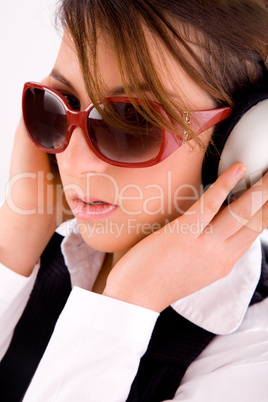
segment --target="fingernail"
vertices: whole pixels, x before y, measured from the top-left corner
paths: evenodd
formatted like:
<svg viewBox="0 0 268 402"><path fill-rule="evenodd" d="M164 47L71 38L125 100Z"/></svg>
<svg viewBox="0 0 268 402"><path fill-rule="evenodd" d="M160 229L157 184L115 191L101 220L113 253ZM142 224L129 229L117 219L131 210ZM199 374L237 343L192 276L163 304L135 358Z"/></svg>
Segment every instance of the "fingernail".
<svg viewBox="0 0 268 402"><path fill-rule="evenodd" d="M239 167L235 173L235 177L238 179L242 178L244 175L247 169L246 168L243 164L242 166L239 166Z"/></svg>

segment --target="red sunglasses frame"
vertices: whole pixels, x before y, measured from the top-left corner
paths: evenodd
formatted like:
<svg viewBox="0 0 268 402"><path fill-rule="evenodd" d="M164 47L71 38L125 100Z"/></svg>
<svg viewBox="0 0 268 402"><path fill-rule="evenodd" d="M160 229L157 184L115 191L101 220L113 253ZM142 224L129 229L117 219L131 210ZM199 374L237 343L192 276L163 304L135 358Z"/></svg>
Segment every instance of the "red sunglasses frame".
<svg viewBox="0 0 268 402"><path fill-rule="evenodd" d="M161 129L161 134L162 138L161 145L159 152L153 159L143 162L131 163L114 161L101 154L95 147L90 137L90 132L88 131L87 120L90 111L95 107L92 103L85 109L81 111L75 111L70 108L67 100L60 92L40 83L32 82L28 82L24 85L22 97L22 109L24 118L26 107L26 94L29 89L34 88L42 90L51 94L59 100L65 111L67 124L67 132L62 146L56 150L52 150L41 145L32 137L25 118L24 122L29 136L36 146L47 153L55 154L63 152L68 146L72 134L76 126L80 128L89 147L96 156L108 164L120 167L130 167L134 168L149 167L157 164L164 160L182 145L185 141L174 134L165 130ZM232 109L231 107L223 107L223 108L195 111L184 112L184 115L178 112L185 120L195 130L198 135L230 116ZM109 97L105 100L109 102L126 103L132 103L128 97ZM166 115L160 104L152 101L152 105ZM186 132L181 128L182 134ZM138 100L134 100L139 104Z"/></svg>

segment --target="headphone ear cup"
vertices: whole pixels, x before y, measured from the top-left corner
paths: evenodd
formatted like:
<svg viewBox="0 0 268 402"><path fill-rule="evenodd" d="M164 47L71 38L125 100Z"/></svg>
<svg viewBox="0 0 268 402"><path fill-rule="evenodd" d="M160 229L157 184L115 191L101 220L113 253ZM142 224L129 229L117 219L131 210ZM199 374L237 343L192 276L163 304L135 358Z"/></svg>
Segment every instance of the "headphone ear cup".
<svg viewBox="0 0 268 402"><path fill-rule="evenodd" d="M251 107L240 119L231 131L221 153L218 168L218 176L225 171L228 167L237 162L241 162L246 166L247 170L242 182L241 182L232 190L235 192L245 189L245 184L248 186L253 184L262 176L264 172L268 170L268 98Z"/></svg>
<svg viewBox="0 0 268 402"><path fill-rule="evenodd" d="M246 95L236 104L230 117L215 127L215 131L212 137L212 141L207 150L203 163L202 176L204 188L212 184L223 171L236 162L241 162L246 165L247 171L244 180L239 183L233 191L234 192L242 190L241 186L245 190L247 186L254 184L268 168L268 94L267 89L256 92L252 92Z"/></svg>

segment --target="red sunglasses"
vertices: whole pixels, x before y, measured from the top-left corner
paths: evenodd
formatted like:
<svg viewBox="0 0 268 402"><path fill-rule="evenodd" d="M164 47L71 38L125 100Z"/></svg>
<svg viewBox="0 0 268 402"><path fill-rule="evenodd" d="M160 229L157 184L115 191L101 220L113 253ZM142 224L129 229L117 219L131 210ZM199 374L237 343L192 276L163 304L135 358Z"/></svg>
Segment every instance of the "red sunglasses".
<svg viewBox="0 0 268 402"><path fill-rule="evenodd" d="M24 85L22 105L24 122L30 137L37 147L48 153L56 154L64 151L68 145L72 134L76 127L80 127L89 147L100 159L112 165L124 167L148 167L157 164L165 159L183 144L183 140L177 136L152 124L143 117L126 97L112 97L105 99L119 116L135 127L141 129L141 134L123 132L105 122L93 104L89 105L85 110L77 111L71 109L67 99L59 92L39 83L28 82ZM184 119L199 134L230 116L232 109L229 107L210 110L185 112ZM152 106L165 115L165 112L158 103L152 102Z"/></svg>

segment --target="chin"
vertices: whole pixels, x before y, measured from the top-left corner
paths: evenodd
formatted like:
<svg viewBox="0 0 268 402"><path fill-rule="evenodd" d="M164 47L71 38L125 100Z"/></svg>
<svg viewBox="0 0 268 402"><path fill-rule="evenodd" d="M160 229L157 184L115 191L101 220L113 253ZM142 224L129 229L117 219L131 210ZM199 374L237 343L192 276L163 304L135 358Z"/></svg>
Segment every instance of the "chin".
<svg viewBox="0 0 268 402"><path fill-rule="evenodd" d="M83 240L91 247L96 250L101 251L108 253L112 253L121 251L126 250L132 247L138 240L131 239L130 236L126 236L122 235L121 236L117 236L110 234L93 234L85 232L86 233L81 233Z"/></svg>
<svg viewBox="0 0 268 402"><path fill-rule="evenodd" d="M98 231L86 230L81 230L80 232L83 239L89 246L96 250L105 252L109 253L113 253L122 251L127 250L131 248L143 238L146 237L143 233L137 233L134 231L122 231L121 233L115 231L105 232L105 226L102 231L100 226Z"/></svg>

